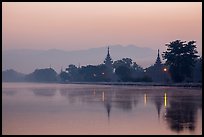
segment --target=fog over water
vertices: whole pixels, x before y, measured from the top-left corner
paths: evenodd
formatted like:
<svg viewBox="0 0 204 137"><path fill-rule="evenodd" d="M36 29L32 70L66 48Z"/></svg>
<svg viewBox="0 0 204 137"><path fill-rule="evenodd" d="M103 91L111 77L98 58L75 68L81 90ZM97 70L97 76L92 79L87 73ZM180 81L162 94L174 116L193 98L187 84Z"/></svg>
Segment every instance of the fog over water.
<svg viewBox="0 0 204 137"><path fill-rule="evenodd" d="M2 96L2 115L2 134L180 134L202 134L202 91L198 88L152 87L150 86L118 86L96 85L64 84L46 84L24 83L3 83Z"/></svg>

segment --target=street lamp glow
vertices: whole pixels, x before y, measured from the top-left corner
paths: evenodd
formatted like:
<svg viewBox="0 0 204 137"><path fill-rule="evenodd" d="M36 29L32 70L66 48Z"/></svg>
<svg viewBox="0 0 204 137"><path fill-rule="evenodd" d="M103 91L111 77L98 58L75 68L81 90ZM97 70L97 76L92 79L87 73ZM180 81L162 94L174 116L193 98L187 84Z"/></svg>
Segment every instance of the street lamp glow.
<svg viewBox="0 0 204 137"><path fill-rule="evenodd" d="M162 69L164 70L165 73L167 70L167 68Z"/></svg>

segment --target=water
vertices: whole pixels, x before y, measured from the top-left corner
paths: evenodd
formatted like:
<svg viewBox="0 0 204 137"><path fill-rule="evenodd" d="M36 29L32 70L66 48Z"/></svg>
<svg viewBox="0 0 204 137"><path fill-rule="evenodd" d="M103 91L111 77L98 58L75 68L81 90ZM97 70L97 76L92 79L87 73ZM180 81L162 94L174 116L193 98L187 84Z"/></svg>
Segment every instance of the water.
<svg viewBox="0 0 204 137"><path fill-rule="evenodd" d="M58 84L45 84L23 83L3 83L2 98L2 115L2 134L74 134L180 134L202 134L202 89L163 87L152 87L130 86L112 86L102 85Z"/></svg>

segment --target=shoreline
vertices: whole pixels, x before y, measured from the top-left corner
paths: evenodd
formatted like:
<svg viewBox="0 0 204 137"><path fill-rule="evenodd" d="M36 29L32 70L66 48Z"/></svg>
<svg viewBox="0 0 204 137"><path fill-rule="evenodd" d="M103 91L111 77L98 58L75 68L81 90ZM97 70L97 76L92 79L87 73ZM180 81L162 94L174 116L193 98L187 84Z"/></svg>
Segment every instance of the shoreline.
<svg viewBox="0 0 204 137"><path fill-rule="evenodd" d="M148 82L27 82L23 81L21 82L2 82L2 84L5 83L28 83L45 84L84 84L89 85L87 84L96 85L113 85L118 86L116 85L121 86L160 86L175 87L179 87L196 88L202 88L202 83L164 83Z"/></svg>
<svg viewBox="0 0 204 137"><path fill-rule="evenodd" d="M189 88L193 87L202 88L202 83L154 83L150 82L152 83L140 82L68 82L64 83L59 83L62 84L86 84L101 85L116 85L131 86L162 86L177 87L189 87Z"/></svg>

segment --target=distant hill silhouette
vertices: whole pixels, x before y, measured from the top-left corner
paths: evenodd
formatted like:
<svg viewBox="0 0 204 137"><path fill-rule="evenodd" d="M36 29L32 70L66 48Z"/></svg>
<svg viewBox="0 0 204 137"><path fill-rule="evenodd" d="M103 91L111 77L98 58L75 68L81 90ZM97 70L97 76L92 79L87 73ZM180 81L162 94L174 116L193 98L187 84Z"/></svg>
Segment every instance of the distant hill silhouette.
<svg viewBox="0 0 204 137"><path fill-rule="evenodd" d="M107 47L93 48L85 50L67 51L55 49L45 50L32 50L28 49L8 50L4 50L2 53L2 68L3 70L10 69L14 69L20 72L27 73L27 74L32 72L36 69L39 68L43 68L50 67L54 68L57 72L60 72L62 66L64 70L69 64L73 64L77 66L80 64L81 66L84 65L90 64L95 65L103 63L107 53ZM137 62L137 64L141 65L143 67L147 67L153 64L154 64L157 55L157 51L149 48L138 47L133 45L124 46L118 45L113 45L111 46L110 47L110 54L113 60L113 61L127 57L132 59Z"/></svg>

